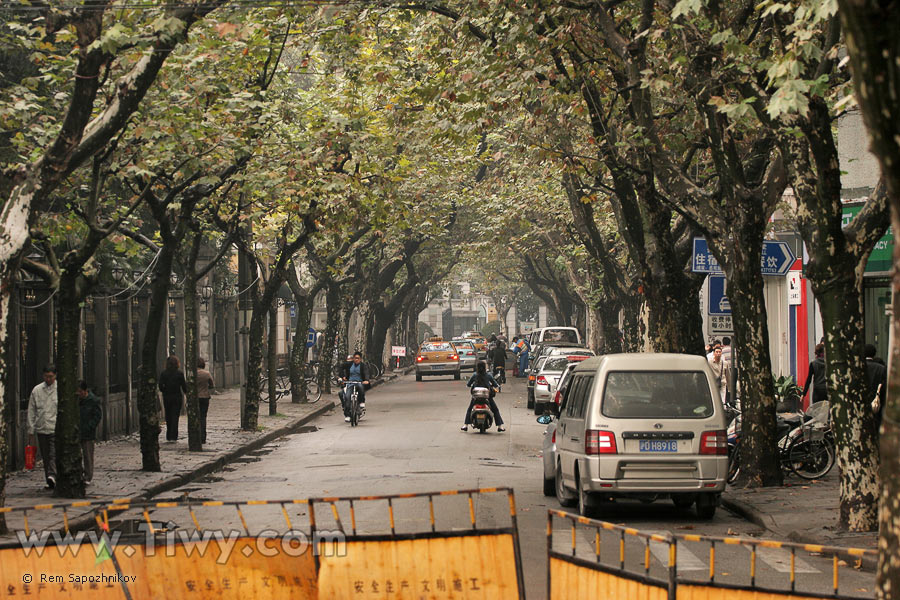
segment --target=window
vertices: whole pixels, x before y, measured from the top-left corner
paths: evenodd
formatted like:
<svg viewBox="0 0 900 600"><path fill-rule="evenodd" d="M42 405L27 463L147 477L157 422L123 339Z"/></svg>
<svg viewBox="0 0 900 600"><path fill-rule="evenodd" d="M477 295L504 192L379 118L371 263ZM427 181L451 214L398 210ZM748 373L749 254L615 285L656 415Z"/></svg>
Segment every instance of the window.
<svg viewBox="0 0 900 600"><path fill-rule="evenodd" d="M569 391L566 401L566 416L572 418L583 418L585 414L594 378L593 375L578 375L573 378L572 382L569 386Z"/></svg>
<svg viewBox="0 0 900 600"><path fill-rule="evenodd" d="M686 372L664 371L659 372L623 371L608 373L604 389L602 407L602 414L609 417L626 418L709 418L714 411L708 380L705 372Z"/></svg>

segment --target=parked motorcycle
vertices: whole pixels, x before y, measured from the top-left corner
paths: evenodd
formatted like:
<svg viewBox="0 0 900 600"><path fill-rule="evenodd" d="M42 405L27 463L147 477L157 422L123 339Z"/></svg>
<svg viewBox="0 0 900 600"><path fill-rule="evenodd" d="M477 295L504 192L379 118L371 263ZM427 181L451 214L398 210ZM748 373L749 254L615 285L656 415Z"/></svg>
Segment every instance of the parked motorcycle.
<svg viewBox="0 0 900 600"><path fill-rule="evenodd" d="M471 417L473 426L482 434L493 425L493 415L488 402L490 392L488 388L480 387L474 387L472 390L472 398L476 401L473 407Z"/></svg>

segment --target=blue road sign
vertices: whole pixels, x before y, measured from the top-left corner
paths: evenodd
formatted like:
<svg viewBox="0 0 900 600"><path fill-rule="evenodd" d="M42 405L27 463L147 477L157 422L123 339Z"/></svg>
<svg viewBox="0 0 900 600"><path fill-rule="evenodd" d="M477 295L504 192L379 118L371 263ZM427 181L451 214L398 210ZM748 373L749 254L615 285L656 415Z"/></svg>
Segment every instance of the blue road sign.
<svg viewBox="0 0 900 600"><path fill-rule="evenodd" d="M762 275L783 276L787 274L796 259L790 247L787 243L778 241L765 241L764 243L761 261L761 271Z"/></svg>
<svg viewBox="0 0 900 600"><path fill-rule="evenodd" d="M763 244L761 259L761 274L769 276L783 276L787 274L796 259L787 243L779 241L766 240ZM692 272L718 274L723 272L721 267L709 249L707 242L704 238L694 238L692 262Z"/></svg>
<svg viewBox="0 0 900 600"><path fill-rule="evenodd" d="M316 330L312 328L309 328L308 335L306 343L306 348L310 348L314 346L316 341Z"/></svg>
<svg viewBox="0 0 900 600"><path fill-rule="evenodd" d="M708 292L709 301L708 314L717 316L730 315L732 314L730 303L725 293L726 289L726 278L722 275L711 274L709 277Z"/></svg>
<svg viewBox="0 0 900 600"><path fill-rule="evenodd" d="M692 271L700 273L723 273L722 269L714 255L710 252L707 242L704 238L693 238L693 245Z"/></svg>

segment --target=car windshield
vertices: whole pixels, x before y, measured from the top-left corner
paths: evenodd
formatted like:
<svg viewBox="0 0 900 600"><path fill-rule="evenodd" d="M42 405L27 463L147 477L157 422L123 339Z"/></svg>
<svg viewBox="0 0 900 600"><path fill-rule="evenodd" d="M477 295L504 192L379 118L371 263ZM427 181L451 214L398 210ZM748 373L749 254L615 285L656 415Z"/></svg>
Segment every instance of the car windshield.
<svg viewBox="0 0 900 600"><path fill-rule="evenodd" d="M542 371L562 371L566 368L569 363L568 359L565 357L549 357L544 363L542 367Z"/></svg>
<svg viewBox="0 0 900 600"><path fill-rule="evenodd" d="M686 372L664 371L659 372L637 371L609 372L605 385L601 411L604 416L623 418L635 417L658 418L709 418L714 411L707 375L702 372Z"/></svg>
<svg viewBox="0 0 900 600"><path fill-rule="evenodd" d="M424 352L448 351L452 351L453 349L450 343L427 343L422 345L421 351Z"/></svg>

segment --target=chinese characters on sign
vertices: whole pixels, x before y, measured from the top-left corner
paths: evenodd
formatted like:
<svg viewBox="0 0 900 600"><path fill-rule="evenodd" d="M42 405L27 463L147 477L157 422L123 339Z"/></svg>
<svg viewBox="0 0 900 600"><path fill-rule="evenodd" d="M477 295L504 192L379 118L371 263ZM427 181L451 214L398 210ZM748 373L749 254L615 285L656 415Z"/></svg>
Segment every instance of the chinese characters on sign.
<svg viewBox="0 0 900 600"><path fill-rule="evenodd" d="M762 275L773 276L782 276L786 274L796 259L790 247L786 242L767 240L763 244L761 258L760 271ZM723 272L721 266L709 249L707 242L704 238L693 238L692 272L718 274Z"/></svg>

